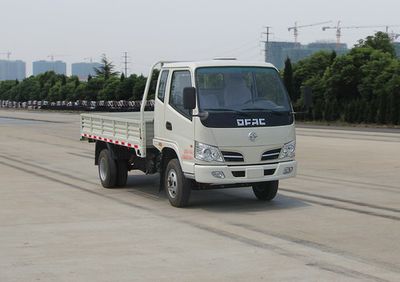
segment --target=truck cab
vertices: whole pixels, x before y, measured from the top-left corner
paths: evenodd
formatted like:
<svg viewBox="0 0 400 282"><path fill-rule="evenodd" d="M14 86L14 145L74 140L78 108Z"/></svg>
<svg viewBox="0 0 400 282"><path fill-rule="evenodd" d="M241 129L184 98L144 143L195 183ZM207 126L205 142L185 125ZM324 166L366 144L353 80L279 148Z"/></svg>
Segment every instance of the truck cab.
<svg viewBox="0 0 400 282"><path fill-rule="evenodd" d="M279 180L295 176L297 165L295 158L296 139L293 109L290 100L277 70L273 65L266 63L243 62L234 60L215 60L211 61L162 63L156 90L153 123L153 128L149 129L144 118L144 105L147 100L150 82L148 81L142 102L140 138L141 143L127 155L127 169L144 168L145 173L160 172L161 187L165 188L169 201L174 206L181 207L189 204L190 190L195 189L211 189L237 187L252 187L255 195L258 199L266 201L272 200L277 195ZM149 136L148 130L153 130L152 141L143 139ZM158 169L149 169L149 163ZM122 156L119 152L116 161ZM153 69L149 75L151 79Z"/></svg>
<svg viewBox="0 0 400 282"><path fill-rule="evenodd" d="M208 188L228 187L237 185L272 186L265 183L273 183L277 180L295 176L296 172L295 149L295 127L292 106L276 69L271 64L216 60L207 62L173 63L163 65L160 73L155 104L155 128L153 144L160 152L166 147L175 150L185 178L195 181L197 186ZM172 180L166 182L167 189ZM174 193L174 189L170 189L169 193Z"/></svg>

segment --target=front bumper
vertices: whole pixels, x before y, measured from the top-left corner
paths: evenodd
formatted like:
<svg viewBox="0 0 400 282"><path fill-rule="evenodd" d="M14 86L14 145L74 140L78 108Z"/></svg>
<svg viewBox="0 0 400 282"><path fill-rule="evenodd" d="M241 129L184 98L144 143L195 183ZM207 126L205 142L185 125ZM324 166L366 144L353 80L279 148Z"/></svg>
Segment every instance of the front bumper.
<svg viewBox="0 0 400 282"><path fill-rule="evenodd" d="M253 183L271 181L295 177L297 172L297 161L288 161L279 163L258 165L230 166L225 165L217 166L195 165L194 174L195 181L199 183L221 185L247 183ZM222 172L225 178L219 178L215 176L215 172Z"/></svg>

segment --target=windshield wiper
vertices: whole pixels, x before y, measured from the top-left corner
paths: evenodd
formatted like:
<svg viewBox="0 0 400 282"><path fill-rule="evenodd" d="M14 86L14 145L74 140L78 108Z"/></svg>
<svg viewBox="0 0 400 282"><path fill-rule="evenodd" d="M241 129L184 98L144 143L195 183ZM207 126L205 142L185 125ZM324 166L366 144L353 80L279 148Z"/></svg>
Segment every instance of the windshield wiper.
<svg viewBox="0 0 400 282"><path fill-rule="evenodd" d="M246 108L241 110L246 111L264 111L276 114L284 115L285 114L290 114L290 111L285 110L283 111L271 109L255 108Z"/></svg>
<svg viewBox="0 0 400 282"><path fill-rule="evenodd" d="M207 109L203 109L206 111L224 112L233 112L233 113L245 116L249 116L249 114L245 112L237 110L225 108L211 108Z"/></svg>

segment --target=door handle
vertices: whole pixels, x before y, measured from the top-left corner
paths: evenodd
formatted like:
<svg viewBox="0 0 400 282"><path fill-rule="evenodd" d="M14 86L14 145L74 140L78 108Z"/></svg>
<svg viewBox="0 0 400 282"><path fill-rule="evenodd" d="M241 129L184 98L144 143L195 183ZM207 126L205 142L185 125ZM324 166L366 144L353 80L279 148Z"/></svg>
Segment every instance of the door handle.
<svg viewBox="0 0 400 282"><path fill-rule="evenodd" d="M171 123L167 121L166 124L166 129L168 130L172 130L172 124Z"/></svg>

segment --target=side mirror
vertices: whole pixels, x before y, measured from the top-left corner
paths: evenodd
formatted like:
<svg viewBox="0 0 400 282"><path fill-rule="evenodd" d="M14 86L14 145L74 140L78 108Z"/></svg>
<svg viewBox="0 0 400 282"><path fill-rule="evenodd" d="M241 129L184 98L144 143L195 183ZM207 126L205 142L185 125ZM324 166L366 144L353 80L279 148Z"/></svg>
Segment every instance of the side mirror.
<svg viewBox="0 0 400 282"><path fill-rule="evenodd" d="M302 87L303 97L303 103L304 109L308 112L309 110L313 105L312 89L309 87Z"/></svg>
<svg viewBox="0 0 400 282"><path fill-rule="evenodd" d="M195 109L196 107L196 89L193 87L187 87L183 89L183 101L184 109L191 110Z"/></svg>

